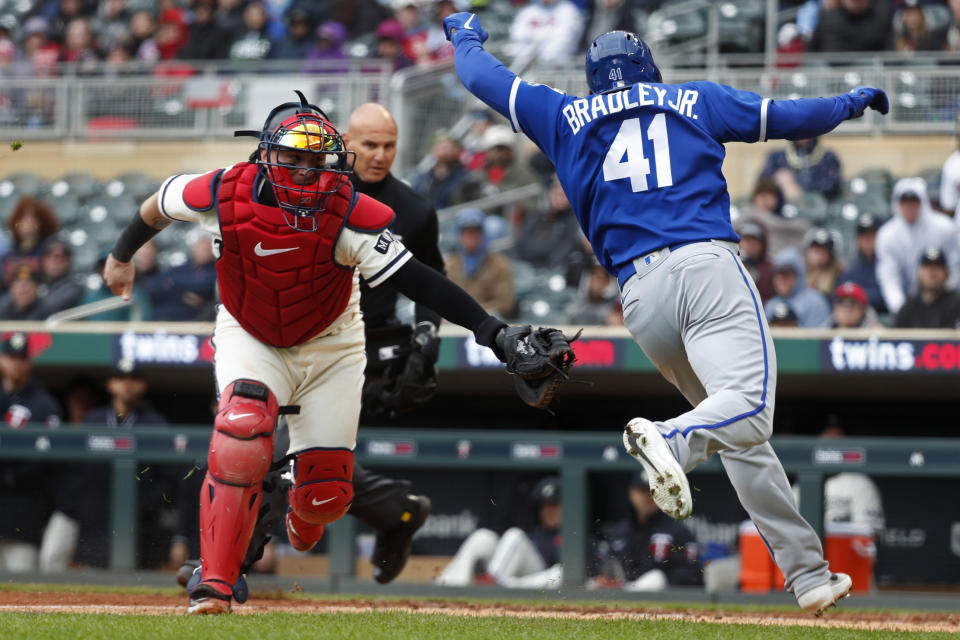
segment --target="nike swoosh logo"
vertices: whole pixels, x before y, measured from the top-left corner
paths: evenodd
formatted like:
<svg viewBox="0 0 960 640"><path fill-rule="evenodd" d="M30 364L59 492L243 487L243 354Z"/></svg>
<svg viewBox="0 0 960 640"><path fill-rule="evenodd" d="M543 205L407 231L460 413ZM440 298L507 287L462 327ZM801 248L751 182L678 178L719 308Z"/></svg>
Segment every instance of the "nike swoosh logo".
<svg viewBox="0 0 960 640"><path fill-rule="evenodd" d="M275 249L265 249L262 247L262 243L258 242L254 249L255 255L263 257L283 253L296 250L300 247L285 248Z"/></svg>
<svg viewBox="0 0 960 640"><path fill-rule="evenodd" d="M333 500L337 498L336 497L333 497L320 501L315 500L317 499L312 499L311 501L312 505L317 506L324 504Z"/></svg>
<svg viewBox="0 0 960 640"><path fill-rule="evenodd" d="M476 14L471 14L470 18L467 21L464 25L463 29L473 29L470 25L476 16L474 15Z"/></svg>
<svg viewBox="0 0 960 640"><path fill-rule="evenodd" d="M238 414L234 412L232 412L226 416L228 420L235 420L241 418L256 415L253 413L242 413Z"/></svg>

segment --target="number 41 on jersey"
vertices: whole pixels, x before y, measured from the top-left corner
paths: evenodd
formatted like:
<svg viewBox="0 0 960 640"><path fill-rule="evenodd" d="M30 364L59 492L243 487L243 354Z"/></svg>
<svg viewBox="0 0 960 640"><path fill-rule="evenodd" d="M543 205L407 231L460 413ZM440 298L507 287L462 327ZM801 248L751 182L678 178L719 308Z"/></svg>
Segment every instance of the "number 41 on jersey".
<svg viewBox="0 0 960 640"><path fill-rule="evenodd" d="M643 129L639 118L633 118L623 121L605 157L602 169L605 182L629 178L633 193L649 190L647 176L651 173L650 162L643 154ZM646 132L647 137L653 144L657 189L673 185L668 138L665 114L659 113L652 120Z"/></svg>

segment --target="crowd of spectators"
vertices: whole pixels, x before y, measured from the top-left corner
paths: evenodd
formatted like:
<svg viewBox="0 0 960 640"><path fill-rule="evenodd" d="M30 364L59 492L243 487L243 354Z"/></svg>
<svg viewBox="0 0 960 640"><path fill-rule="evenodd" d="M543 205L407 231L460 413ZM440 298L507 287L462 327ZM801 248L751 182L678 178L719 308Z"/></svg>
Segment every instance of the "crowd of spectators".
<svg viewBox="0 0 960 640"><path fill-rule="evenodd" d="M907 326L957 328L952 296L960 282L960 228L955 212L960 202L960 150L948 154L936 184L914 175L895 180L883 170L867 170L852 178L845 176L841 159L820 140L801 140L769 153L751 197L735 201L730 214L741 239L741 259L756 283L769 321L806 327ZM489 113L477 112L463 134L437 133L427 157L410 177L410 186L441 212L440 227L440 247L446 254L447 273L491 311L503 317L530 322L621 325L617 283L600 268L564 193L543 156ZM79 249L74 229L58 220L57 201L46 192L19 197L0 235L0 320L43 320L62 310L113 297L96 273L113 238L104 236L98 265L73 268L71 255ZM135 256L137 279L133 294L137 307L101 311L89 320L212 321L218 299L213 247L209 235L194 230L180 240L180 261L160 260L170 250L148 242ZM810 206L820 207L819 217L808 215ZM846 313L842 307L857 304L856 313ZM941 285L930 271L944 272ZM955 141L960 149L960 117ZM909 312L899 313L909 300Z"/></svg>
<svg viewBox="0 0 960 640"><path fill-rule="evenodd" d="M99 277L90 277L94 273L72 267L73 246L70 240L71 228L62 228L54 207L41 199L25 195L19 198L6 225L6 233L0 233L0 263L3 277L0 281L0 320L45 320L64 310L114 297ZM184 263L159 268L157 260L157 247L151 243L141 249L135 257L138 279L133 294L136 304L136 317L142 320L212 321L217 300L215 263L211 237L199 232L186 238L188 246ZM90 315L83 319L91 321L122 321L131 319L131 308L119 308ZM106 256L104 251L95 268L102 269Z"/></svg>
<svg viewBox="0 0 960 640"><path fill-rule="evenodd" d="M840 158L817 142L801 140L769 155L750 200L736 208L735 227L741 236L741 257L757 285L770 323L777 326L822 327L898 327L959 328L954 307L960 269L960 177L960 151L953 151L944 162L937 184L929 184L920 176L907 176L891 183L877 180L876 171L866 171L862 176L845 181ZM802 214L813 193L834 213L815 223ZM853 220L845 218L844 207L852 207ZM958 115L956 142L960 150L960 119ZM866 190L881 198L862 199Z"/></svg>
<svg viewBox="0 0 960 640"><path fill-rule="evenodd" d="M500 47L516 66L563 68L579 57L588 38L613 28L642 32L649 16L670 0L290 0L283 2L256 0L33 0L0 17L0 74L49 76L56 73L58 62L72 63L80 73L94 73L102 62L107 69L136 62L144 70L175 61L335 60L376 57L392 61L394 70L451 59L454 51L446 40L439 23L450 13L467 10L477 12L491 33L491 46ZM960 51L960 0L795 0L781 2L781 8L797 8L796 19L781 24L777 43L782 65L795 64L797 54L804 52L871 51ZM337 64L315 67L338 71Z"/></svg>

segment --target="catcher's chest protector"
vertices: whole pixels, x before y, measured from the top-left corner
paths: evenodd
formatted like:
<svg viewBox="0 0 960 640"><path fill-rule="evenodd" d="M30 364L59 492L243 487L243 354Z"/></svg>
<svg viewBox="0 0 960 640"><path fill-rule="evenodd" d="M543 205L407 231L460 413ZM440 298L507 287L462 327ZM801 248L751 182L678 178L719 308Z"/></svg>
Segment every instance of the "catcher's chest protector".
<svg viewBox="0 0 960 640"><path fill-rule="evenodd" d="M335 197L323 214L316 232L295 231L286 224L279 208L253 202L253 191L258 170L255 164L240 163L224 173L217 195L222 241L221 256L217 263L218 282L223 304L246 331L264 343L279 347L288 347L307 341L329 326L345 309L349 301L353 284L353 270L336 264L333 259L333 249L345 220L356 199L348 182Z"/></svg>

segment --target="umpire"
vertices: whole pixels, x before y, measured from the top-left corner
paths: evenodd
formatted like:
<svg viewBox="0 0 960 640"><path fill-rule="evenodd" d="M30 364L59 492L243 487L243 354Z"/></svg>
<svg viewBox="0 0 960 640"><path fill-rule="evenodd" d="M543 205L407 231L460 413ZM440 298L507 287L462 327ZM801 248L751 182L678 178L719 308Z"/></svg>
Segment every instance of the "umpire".
<svg viewBox="0 0 960 640"><path fill-rule="evenodd" d="M420 304L415 307L415 326L411 335L396 317L397 293L389 284L372 289L361 280L361 304L366 330L368 361L362 411L367 417L401 412L429 400L436 387L435 365L439 352L438 328L441 316ZM390 112L380 104L366 103L351 112L343 137L346 147L357 155L351 180L356 190L390 206L397 214L391 230L421 262L443 273L444 265L438 245L438 221L436 211L428 202L390 173L397 151L398 128ZM349 513L378 531L372 558L374 579L386 584L399 574L406 562L414 532L423 523L431 507L428 498L410 495L410 482L384 477L355 464L354 479L355 497ZM393 363L381 361L383 344L391 342L391 336L398 336L397 353L408 352L401 362ZM407 513L412 513L417 527L410 527Z"/></svg>
<svg viewBox="0 0 960 640"><path fill-rule="evenodd" d="M347 129L343 136L347 148L357 155L351 180L356 190L390 206L397 215L391 230L418 259L438 271L444 272L444 265L438 245L438 221L436 212L430 203L390 173L397 151L398 129L393 117L383 106L371 102L357 107L350 115ZM361 281L361 307L368 332L385 326L399 324L395 312L397 293L392 287L379 287L372 289ZM434 334L440 322L440 315L418 304L415 311L418 333L426 330L422 323L428 322L432 325Z"/></svg>

